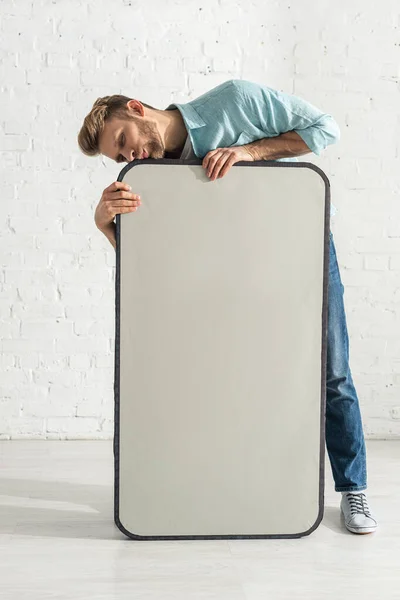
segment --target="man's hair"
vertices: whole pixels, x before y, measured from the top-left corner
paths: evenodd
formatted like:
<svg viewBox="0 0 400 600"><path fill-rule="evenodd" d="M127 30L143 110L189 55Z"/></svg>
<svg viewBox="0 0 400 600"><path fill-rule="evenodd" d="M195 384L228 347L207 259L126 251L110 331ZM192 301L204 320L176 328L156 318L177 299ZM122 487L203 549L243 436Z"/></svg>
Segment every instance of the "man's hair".
<svg viewBox="0 0 400 600"><path fill-rule="evenodd" d="M78 143L81 150L86 156L95 156L100 154L99 145L99 138L104 128L105 122L113 117L122 118L128 118L128 109L126 105L128 101L132 99L124 95L113 95L98 98L94 103L91 110L85 118L84 122L78 135ZM140 101L145 107L154 109L155 108Z"/></svg>

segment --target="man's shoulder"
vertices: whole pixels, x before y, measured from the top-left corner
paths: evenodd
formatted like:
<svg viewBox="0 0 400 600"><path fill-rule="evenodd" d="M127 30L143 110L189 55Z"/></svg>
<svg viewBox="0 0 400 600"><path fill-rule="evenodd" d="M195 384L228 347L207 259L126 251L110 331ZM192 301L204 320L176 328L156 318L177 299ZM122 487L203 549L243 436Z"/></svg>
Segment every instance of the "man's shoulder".
<svg viewBox="0 0 400 600"><path fill-rule="evenodd" d="M190 102L191 103L198 105L202 104L213 98L216 98L220 96L224 96L231 97L233 93L240 93L240 80L234 79L230 79L212 88L201 95L197 97Z"/></svg>
<svg viewBox="0 0 400 600"><path fill-rule="evenodd" d="M230 79L218 85L191 101L192 105L200 106L212 99L216 100L220 100L225 103L230 102L236 103L240 101L244 102L249 99L258 100L265 98L265 94L270 95L274 95L279 94L278 90L264 84L244 79Z"/></svg>

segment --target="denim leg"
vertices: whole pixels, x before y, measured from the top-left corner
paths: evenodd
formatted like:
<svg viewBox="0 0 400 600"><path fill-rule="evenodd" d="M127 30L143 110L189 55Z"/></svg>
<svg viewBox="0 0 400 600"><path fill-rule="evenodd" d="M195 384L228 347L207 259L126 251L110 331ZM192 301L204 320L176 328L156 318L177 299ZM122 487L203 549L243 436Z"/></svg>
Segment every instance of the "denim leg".
<svg viewBox="0 0 400 600"><path fill-rule="evenodd" d="M330 232L330 252L328 306L327 364L326 383L326 444L332 470L336 491L353 491L366 489L367 485L366 460L366 451L358 397L352 378L349 362L349 342L343 297L344 289L341 280L333 237Z"/></svg>

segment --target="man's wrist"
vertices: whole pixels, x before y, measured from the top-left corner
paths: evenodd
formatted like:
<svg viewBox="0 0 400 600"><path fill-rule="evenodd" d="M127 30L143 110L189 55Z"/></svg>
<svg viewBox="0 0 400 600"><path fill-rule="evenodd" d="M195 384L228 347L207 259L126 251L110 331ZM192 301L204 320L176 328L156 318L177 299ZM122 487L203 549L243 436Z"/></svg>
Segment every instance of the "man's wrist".
<svg viewBox="0 0 400 600"><path fill-rule="evenodd" d="M107 225L100 228L99 226L99 229L107 238L115 249L116 249L116 237L115 233L116 227L114 220Z"/></svg>

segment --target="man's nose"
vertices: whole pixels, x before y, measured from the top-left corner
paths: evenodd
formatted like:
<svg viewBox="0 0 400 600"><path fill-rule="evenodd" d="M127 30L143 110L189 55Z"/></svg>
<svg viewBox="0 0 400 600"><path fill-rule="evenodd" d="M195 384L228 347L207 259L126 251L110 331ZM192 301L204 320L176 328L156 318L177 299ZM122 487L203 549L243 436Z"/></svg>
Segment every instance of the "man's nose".
<svg viewBox="0 0 400 600"><path fill-rule="evenodd" d="M133 149L130 153L129 155L129 151L127 155L125 158L126 162L128 162L128 163L134 160L135 156Z"/></svg>

